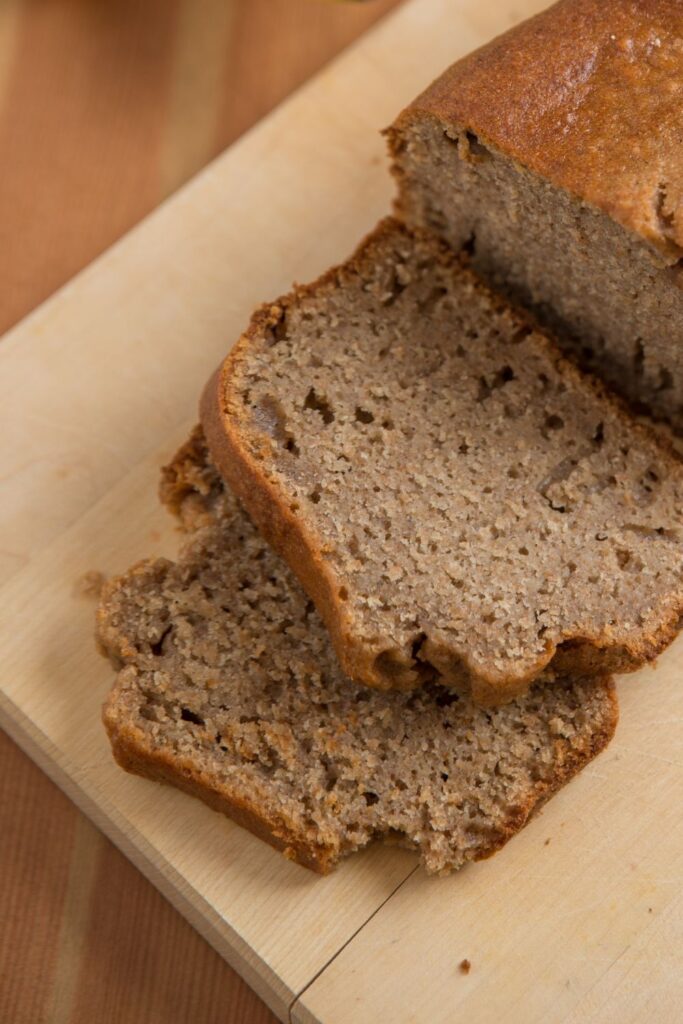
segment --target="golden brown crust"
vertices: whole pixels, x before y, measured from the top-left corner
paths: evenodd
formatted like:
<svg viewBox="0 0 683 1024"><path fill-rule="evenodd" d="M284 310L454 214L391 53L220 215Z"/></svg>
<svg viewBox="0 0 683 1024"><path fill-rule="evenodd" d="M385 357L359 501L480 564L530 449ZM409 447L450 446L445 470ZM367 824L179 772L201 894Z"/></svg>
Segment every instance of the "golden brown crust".
<svg viewBox="0 0 683 1024"><path fill-rule="evenodd" d="M200 427L196 426L192 431L188 439L175 454L170 463L162 467L158 492L160 501L176 516L180 517L183 504L192 493L204 494L205 488L200 478L201 452L203 445L203 434Z"/></svg>
<svg viewBox="0 0 683 1024"><path fill-rule="evenodd" d="M153 746L146 735L133 724L125 714L119 714L117 704L120 682L113 689L103 709L103 719L117 763L126 771L154 781L172 784L189 795L199 798L213 810L223 814L281 852L289 859L322 875L331 872L346 851L302 833L295 823L271 816L254 800L240 799L219 781L199 768L189 756L181 757L166 749ZM503 847L553 795L605 748L613 736L618 722L618 704L613 680L603 679L595 683L606 688L610 701L611 715L586 743L578 747L561 738L555 742L555 770L552 778L539 782L525 803L512 809L504 825L497 830L475 856L476 860L487 859Z"/></svg>
<svg viewBox="0 0 683 1024"><path fill-rule="evenodd" d="M328 873L350 848L281 810L272 813L273 801L267 784L252 778L246 789L243 781L237 789L226 782L219 762L214 772L211 760L206 761L203 735L198 735L198 757L188 745L180 751L157 741L154 731L141 728L139 697L142 682L135 662L140 653L133 640L111 615L111 607L122 580L107 583L98 614L99 637L104 652L122 669L102 712L116 760L124 769L154 781L170 783L222 813L283 852L287 857L322 874ZM596 701L586 701L587 726L569 740L560 737L552 744L552 776L529 787L527 798L510 808L505 821L480 840L476 859L491 856L524 826L535 810L607 745L614 732L618 713L613 681L606 679L596 680ZM201 434L197 429L163 473L171 489L164 494L178 513L178 494L185 503L199 487L199 496L205 495L207 481L214 481L217 492L222 490L206 452ZM139 563L128 572L126 579L147 575L153 566L163 578L167 564L164 559ZM214 522L222 515L220 500L207 513L207 523ZM215 736L213 727L206 734L211 740Z"/></svg>
<svg viewBox="0 0 683 1024"><path fill-rule="evenodd" d="M553 777L538 784L535 792L523 806L518 807L508 820L507 826L476 859L486 859L494 854L507 843L512 836L521 830L536 813L565 785L608 745L614 735L619 717L618 701L614 684L611 680L604 684L608 686L611 706L611 716L604 724L603 730L594 734L586 744L579 748L570 746L565 740L557 740L555 750L557 768Z"/></svg>
<svg viewBox="0 0 683 1024"><path fill-rule="evenodd" d="M251 327L223 366L207 384L201 400L201 420L212 457L217 467L269 544L286 560L313 601L327 628L344 669L351 678L365 680L370 684L382 689L382 679L374 667L375 654L355 642L353 632L317 539L302 520L282 500L277 490L267 478L257 460L251 457L242 441L239 409L229 416L223 416L225 394L228 386L233 358L237 360L261 325L256 318Z"/></svg>
<svg viewBox="0 0 683 1024"><path fill-rule="evenodd" d="M301 834L295 824L269 815L257 803L238 798L217 780L199 769L190 757L180 757L167 749L155 747L149 743L145 734L130 721L118 715L116 705L117 691L116 686L103 709L103 719L117 763L126 771L159 782L170 783L184 792L201 800L213 810L222 813L283 853L289 859L320 874L328 874L336 864L340 856L340 850Z"/></svg>
<svg viewBox="0 0 683 1024"><path fill-rule="evenodd" d="M223 485L217 471L204 457L206 444L201 426L197 425L169 464L162 467L158 493L160 500L179 521L182 528L191 531L211 522L214 503L220 501Z"/></svg>
<svg viewBox="0 0 683 1024"><path fill-rule="evenodd" d="M342 279L367 259L386 234L397 230L397 222L388 217L365 239L349 262L328 272L312 284L295 288L291 293L256 311L248 328L206 386L201 401L201 421L213 461L268 542L284 558L314 602L327 627L343 669L354 680L379 689L410 688L420 682L384 672L377 659L383 649L380 640L376 649L358 642L318 537L302 516L288 506L266 471L271 442L264 437L262 450L255 451L246 411L238 396L232 394L231 383L237 366L249 353L250 347L280 320L286 308L325 285ZM477 703L486 707L504 703L521 694L544 672L561 675L600 675L635 671L663 651L678 634L683 616L683 601L666 612L655 631L621 643L604 631L590 636L566 635L560 643L551 643L530 668L512 678L495 671L472 673L467 664L458 658L460 668L453 667L453 679L460 675ZM538 344L544 346L564 375L573 377L592 389L602 402L609 403L622 419L648 443L655 443L672 461L678 461L672 450L646 425L633 423L623 402L606 391L604 385L567 362L549 339L537 334ZM520 329L529 329L531 319L521 311L515 310ZM508 305L477 280L477 287L488 294L492 303ZM442 258L453 263L457 260L443 245ZM441 650L437 659L442 665L450 654Z"/></svg>
<svg viewBox="0 0 683 1024"><path fill-rule="evenodd" d="M345 672L353 679L381 689L392 688L377 668L376 659L380 652L357 644L349 617L338 595L338 588L326 563L318 540L300 516L287 506L263 470L263 462L249 452L244 442L246 416L240 402L230 399L230 383L235 365L247 354L251 345L280 320L287 306L352 272L356 264L367 258L373 248L381 244L383 238L396 230L397 224L393 218L384 218L358 246L350 261L331 268L313 282L296 288L271 304L264 304L255 312L247 329L205 387L200 404L200 420L213 461L269 544L285 559L313 601L330 634L332 642ZM269 447L264 444L263 459L269 455Z"/></svg>
<svg viewBox="0 0 683 1024"><path fill-rule="evenodd" d="M563 0L454 64L405 110L389 131L393 147L399 146L404 127L423 118L435 120L445 131L472 131L487 145L604 212L621 225L656 247L671 263L683 257L683 163L680 145L680 92L683 85L683 5L677 0Z"/></svg>

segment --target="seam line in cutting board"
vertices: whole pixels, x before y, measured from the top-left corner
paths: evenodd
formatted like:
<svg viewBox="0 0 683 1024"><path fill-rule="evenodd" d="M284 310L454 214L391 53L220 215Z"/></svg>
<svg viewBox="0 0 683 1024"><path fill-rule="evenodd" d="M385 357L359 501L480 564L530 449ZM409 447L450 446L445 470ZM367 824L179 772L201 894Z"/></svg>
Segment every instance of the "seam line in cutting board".
<svg viewBox="0 0 683 1024"><path fill-rule="evenodd" d="M340 955L347 947L384 907L418 870L421 865L417 864L394 888L366 919L359 926L329 959L311 978L295 996L288 1008L288 1016L289 1024L293 1024L292 1013L296 1005L305 993Z"/></svg>

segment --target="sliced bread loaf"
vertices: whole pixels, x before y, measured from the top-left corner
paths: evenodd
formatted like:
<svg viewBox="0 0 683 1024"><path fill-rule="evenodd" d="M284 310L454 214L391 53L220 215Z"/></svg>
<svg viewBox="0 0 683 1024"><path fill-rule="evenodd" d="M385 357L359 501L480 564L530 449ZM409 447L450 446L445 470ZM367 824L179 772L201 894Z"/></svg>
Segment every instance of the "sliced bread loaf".
<svg viewBox="0 0 683 1024"><path fill-rule="evenodd" d="M589 674L631 670L657 654L676 634L683 605L683 466L588 380L561 359L552 344L485 288L433 235L408 231L391 219L383 223L348 263L261 310L204 393L203 421L212 457L272 546L285 557L325 619L345 672L355 680L379 688L411 689L439 673L448 684L491 706L522 692L543 670Z"/></svg>
<svg viewBox="0 0 683 1024"><path fill-rule="evenodd" d="M328 872L340 858L377 838L392 838L416 849L428 871L444 873L494 852L522 827L534 809L604 747L613 734L618 712L611 681L580 680L538 687L504 708L486 712L433 683L414 695L360 689L342 676L325 630L310 601L231 496L208 459L201 435L197 432L166 472L161 495L195 533L177 564L163 560L143 563L107 586L98 615L100 641L121 671L103 712L117 761L129 771L173 784L197 796L284 851L287 856L321 872Z"/></svg>
<svg viewBox="0 0 683 1024"><path fill-rule="evenodd" d="M453 65L400 116L389 134L400 190L399 211L411 224L434 229L458 249L466 245L476 268L551 325L572 353L598 371L635 403L644 403L683 434L683 158L681 154L681 90L683 86L683 4L678 0L564 0Z"/></svg>

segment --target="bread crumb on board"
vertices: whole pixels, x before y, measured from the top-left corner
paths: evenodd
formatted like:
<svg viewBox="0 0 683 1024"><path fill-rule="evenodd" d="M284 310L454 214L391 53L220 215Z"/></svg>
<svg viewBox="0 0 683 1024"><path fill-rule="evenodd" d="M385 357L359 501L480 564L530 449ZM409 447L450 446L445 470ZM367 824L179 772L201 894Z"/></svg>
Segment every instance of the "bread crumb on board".
<svg viewBox="0 0 683 1024"><path fill-rule="evenodd" d="M75 596L81 597L94 600L99 598L106 579L105 575L101 572L97 570L88 570L76 579L74 586L74 592Z"/></svg>
<svg viewBox="0 0 683 1024"><path fill-rule="evenodd" d="M470 973L471 967L471 963L469 959L463 959L459 965L460 972L466 975Z"/></svg>

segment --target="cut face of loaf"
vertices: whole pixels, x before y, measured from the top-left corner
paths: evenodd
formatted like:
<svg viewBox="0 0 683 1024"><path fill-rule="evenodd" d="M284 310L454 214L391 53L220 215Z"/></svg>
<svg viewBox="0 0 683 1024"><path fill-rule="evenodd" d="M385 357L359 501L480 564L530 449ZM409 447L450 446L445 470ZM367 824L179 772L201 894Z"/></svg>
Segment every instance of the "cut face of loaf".
<svg viewBox="0 0 683 1024"><path fill-rule="evenodd" d="M567 349L639 407L645 406L683 435L683 158L681 146L681 90L683 86L683 5L677 0L565 0L455 64L406 110L388 133L399 187L398 210L410 225L433 229L457 249L466 248L476 269L553 328Z"/></svg>
<svg viewBox="0 0 683 1024"><path fill-rule="evenodd" d="M586 379L561 359L552 345L484 287L432 234L412 235L394 221L385 221L347 264L260 311L204 395L203 420L213 458L266 537L287 560L325 619L345 672L355 680L379 688L411 689L439 674L452 686L483 704L496 705L521 692L544 670L590 674L630 670L655 655L676 633L683 604L683 467Z"/></svg>
<svg viewBox="0 0 683 1024"><path fill-rule="evenodd" d="M487 713L435 684L413 695L364 690L342 677L325 629L310 601L228 492L208 459L201 435L197 432L166 472L161 495L195 534L177 563L161 560L143 563L107 587L99 612L99 638L121 672L103 713L117 760L131 772L175 784L237 820L299 862L324 873L340 858L382 836L415 848L428 871L444 873L494 852L522 827L534 809L604 747L613 734L617 716L616 699L608 679L541 686L502 709Z"/></svg>

